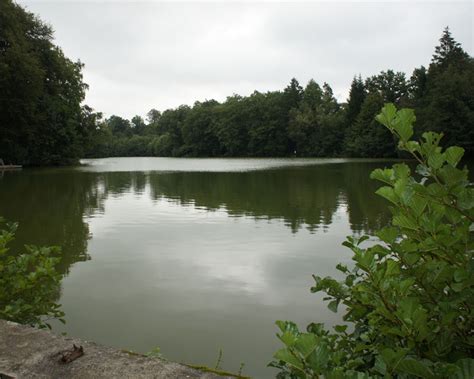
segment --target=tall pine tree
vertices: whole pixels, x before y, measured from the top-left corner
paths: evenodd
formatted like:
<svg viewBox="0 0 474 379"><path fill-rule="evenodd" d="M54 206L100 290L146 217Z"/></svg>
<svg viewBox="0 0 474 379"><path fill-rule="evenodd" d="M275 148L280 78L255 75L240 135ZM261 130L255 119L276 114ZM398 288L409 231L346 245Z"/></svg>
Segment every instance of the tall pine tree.
<svg viewBox="0 0 474 379"><path fill-rule="evenodd" d="M346 126L348 127L353 124L357 117L360 112L361 108L366 96L366 92L364 83L360 74L359 76L355 76L352 81L347 104L346 109Z"/></svg>
<svg viewBox="0 0 474 379"><path fill-rule="evenodd" d="M444 137L442 142L446 145L457 145L466 149L467 155L474 156L474 60L463 50L461 46L452 36L448 28L446 28L435 51L428 71L426 75L426 85L425 92L419 101L419 107L417 111L417 126L420 131L431 130L444 133Z"/></svg>

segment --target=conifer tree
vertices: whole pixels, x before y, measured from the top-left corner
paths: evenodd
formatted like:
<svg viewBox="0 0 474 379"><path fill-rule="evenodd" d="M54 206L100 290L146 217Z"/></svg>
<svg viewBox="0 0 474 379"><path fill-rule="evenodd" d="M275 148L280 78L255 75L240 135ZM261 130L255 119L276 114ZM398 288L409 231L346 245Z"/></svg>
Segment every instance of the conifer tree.
<svg viewBox="0 0 474 379"><path fill-rule="evenodd" d="M447 27L440 39L440 43L436 48L429 69L426 75L426 88L423 95L419 101L417 125L421 131L433 130L444 134L443 143L447 145L457 145L466 149L466 155L470 156L474 154L474 100L474 61L462 48L460 44L452 36Z"/></svg>
<svg viewBox="0 0 474 379"><path fill-rule="evenodd" d="M451 63L456 62L463 61L469 58L469 55L462 49L461 44L454 39L451 34L449 27L446 27L443 32L442 36L439 40L439 45L435 47L435 52L432 57L432 65L437 66L446 66Z"/></svg>
<svg viewBox="0 0 474 379"><path fill-rule="evenodd" d="M366 96L366 92L364 84L360 74L354 77L351 86L349 94L349 98L347 103L346 112L346 127L352 125L360 112L361 108Z"/></svg>

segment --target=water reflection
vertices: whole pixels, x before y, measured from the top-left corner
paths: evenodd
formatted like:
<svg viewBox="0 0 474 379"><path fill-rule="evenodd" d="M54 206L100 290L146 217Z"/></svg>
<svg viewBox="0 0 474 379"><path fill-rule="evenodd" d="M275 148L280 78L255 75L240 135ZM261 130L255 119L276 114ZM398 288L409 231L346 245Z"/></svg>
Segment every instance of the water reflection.
<svg viewBox="0 0 474 379"><path fill-rule="evenodd" d="M89 259L86 246L90 236L87 217L105 213L104 203L109 197L116 198L132 193L136 196L149 196L154 202L165 199L180 206L191 206L211 212L223 210L233 217L251 217L256 219L281 220L296 234L302 227L314 232L328 229L338 208L347 213L351 230L355 233L368 233L388 222L388 215L384 202L374 194L377 184L367 179L371 170L380 166L380 162L349 162L342 163L240 172L86 172L80 170L62 169L27 170L5 174L0 180L0 214L7 219L19 222L20 226L14 248L29 243L41 245L60 245L65 255L61 269L66 273L72 263Z"/></svg>
<svg viewBox="0 0 474 379"><path fill-rule="evenodd" d="M368 233L389 220L384 202L374 194L377 184L367 179L371 170L384 164L378 162L331 162L327 164L281 167L246 171L238 170L238 161L232 160L232 170L198 170L198 162L193 162L195 171L122 171L102 172L96 169L46 169L7 173L0 181L0 216L21 223L15 246L27 243L62 246L64 257L61 268L65 275L61 300L67 317L66 331L70 334L125 348L146 352L158 344L169 359L214 365L218 348L224 349L224 368L237 371L242 360L246 363L246 373L262 378L272 376L265 367L277 345L273 320L291 319L304 324L313 320L332 322L333 316L318 297L310 294L311 274L327 275L333 273L335 264L348 259L340 245L345 235L352 233ZM72 267L73 263L91 259L89 263Z"/></svg>
<svg viewBox="0 0 474 379"><path fill-rule="evenodd" d="M183 172L159 174L150 174L148 178L152 197L156 199L164 198L173 199L180 204L191 204L209 210L224 209L231 215L237 217L242 216L271 219L282 219L295 234L302 226L313 232L330 225L334 214L339 207L347 208L353 230L357 232L368 232L386 219L382 201L373 194L375 186L366 179L371 166L366 164L362 170L355 164L336 164L299 168L286 168L276 170L222 173L211 172L199 173L192 172L188 173Z"/></svg>
<svg viewBox="0 0 474 379"><path fill-rule="evenodd" d="M26 170L22 172L6 173L0 181L0 215L9 221L19 222L20 226L16 235L16 239L11 246L12 250L20 249L24 244L51 245L61 246L64 254L61 264L62 272L67 273L71 265L76 262L88 260L87 243L90 236L88 224L84 221L83 216L96 212L100 207L101 202L98 196L98 175L78 175L72 171L63 171L59 174L45 171L30 171Z"/></svg>

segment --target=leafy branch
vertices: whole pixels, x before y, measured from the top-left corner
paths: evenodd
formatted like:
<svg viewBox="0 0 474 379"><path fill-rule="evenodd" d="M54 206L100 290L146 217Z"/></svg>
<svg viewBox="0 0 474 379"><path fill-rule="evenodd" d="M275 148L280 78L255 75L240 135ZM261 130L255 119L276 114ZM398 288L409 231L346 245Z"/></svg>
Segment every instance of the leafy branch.
<svg viewBox="0 0 474 379"><path fill-rule="evenodd" d="M459 167L464 152L462 148L453 146L443 150L439 143L443 135L431 132L423 133L421 142L412 140L415 115L412 109L397 110L393 104L386 104L376 119L399 139L398 149L410 153L417 165L415 172L405 163L373 171L370 177L385 184L375 192L391 203L392 224L376 232L379 242L365 248L360 245L370 237L348 237L344 245L352 249L354 265L351 269L341 265L336 266L346 277L341 283L330 277L322 278L314 276L316 284L311 291L325 293L329 308L336 312L339 304L346 306L343 319L348 325L337 325L332 333L319 324L310 324L305 332L301 332L293 322L277 321L280 332L278 336L285 346L274 355L275 360L269 365L279 368L278 378L310 378L322 376L329 379L342 378L474 378L474 311L470 305L474 300L474 222L474 190L468 178L468 169Z"/></svg>

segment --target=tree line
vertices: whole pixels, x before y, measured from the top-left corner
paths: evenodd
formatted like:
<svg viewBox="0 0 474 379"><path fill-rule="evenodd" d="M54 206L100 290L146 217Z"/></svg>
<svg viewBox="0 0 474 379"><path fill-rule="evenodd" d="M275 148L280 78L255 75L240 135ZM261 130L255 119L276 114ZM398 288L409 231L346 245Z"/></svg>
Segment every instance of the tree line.
<svg viewBox="0 0 474 379"><path fill-rule="evenodd" d="M84 99L87 86L83 81L82 72L83 65L80 61L74 62L67 58L59 47L53 44L53 29L32 14L10 0L1 0L0 5L0 156L7 163L15 163L41 165L68 164L76 162L84 153L89 140L95 133L89 128L87 107L81 105Z"/></svg>
<svg viewBox="0 0 474 379"><path fill-rule="evenodd" d="M69 60L54 43L52 28L11 0L0 2L0 157L7 162L34 165L71 164L85 157L133 156L211 157L281 157L290 156L313 157L397 157L396 142L388 131L376 126L374 118L384 103L393 102L398 106L415 108L417 113L417 130L421 133L428 129L445 133L445 144L462 146L471 157L474 151L474 61L453 38L448 28L445 29L429 66L416 68L409 79L404 73L388 70L364 79L360 75L354 77L347 102L341 103L337 101L329 84L310 80L304 88L293 78L284 90L263 93L256 91L248 96L232 95L222 102L214 100L196 101L193 106L184 105L161 112L152 108L145 119L137 115L130 120L114 115L104 119L102 114L83 104L87 87L82 78L83 63Z"/></svg>
<svg viewBox="0 0 474 379"><path fill-rule="evenodd" d="M321 85L311 79L304 88L294 77L284 90L263 93L256 91L249 96L232 95L221 103L215 100L197 101L192 107L184 105L161 112L155 109L149 111L145 120L139 115L127 120L115 115L99 122L95 132L94 142L87 151L87 157L126 156L169 156L214 157L218 156L241 157L251 156L258 157L292 156L313 157L397 157L397 143L389 131L376 125L375 117L385 103L391 102L401 107L410 107L417 110L417 129L420 134L429 129L446 134L444 140L446 144L463 146L469 155L474 154L474 61L453 38L446 27L428 68L416 68L409 79L404 73L388 70L364 79L360 75L353 78L347 103L338 103L329 84Z"/></svg>

